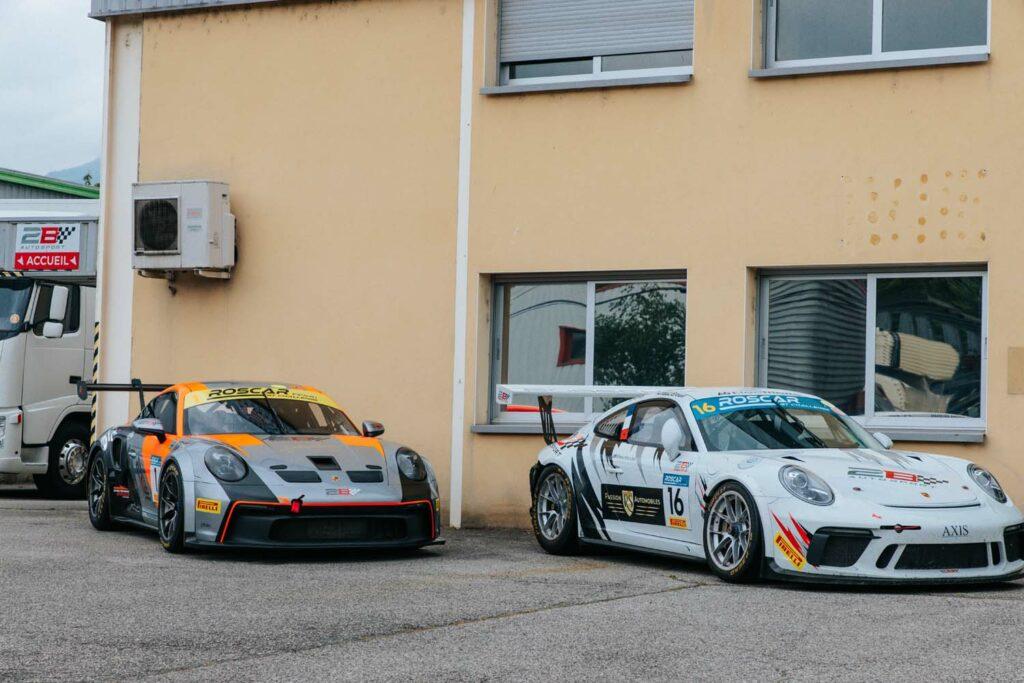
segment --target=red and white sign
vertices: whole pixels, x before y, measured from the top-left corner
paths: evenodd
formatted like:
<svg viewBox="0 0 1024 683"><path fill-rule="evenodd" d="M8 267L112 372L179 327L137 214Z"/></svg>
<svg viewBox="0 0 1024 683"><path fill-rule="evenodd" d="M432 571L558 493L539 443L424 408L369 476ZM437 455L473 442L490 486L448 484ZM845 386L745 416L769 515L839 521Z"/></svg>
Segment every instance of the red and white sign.
<svg viewBox="0 0 1024 683"><path fill-rule="evenodd" d="M31 224L18 224L13 264L14 271L71 271L79 269L81 256L80 245L82 228L81 224L73 223L69 224L35 223Z"/></svg>

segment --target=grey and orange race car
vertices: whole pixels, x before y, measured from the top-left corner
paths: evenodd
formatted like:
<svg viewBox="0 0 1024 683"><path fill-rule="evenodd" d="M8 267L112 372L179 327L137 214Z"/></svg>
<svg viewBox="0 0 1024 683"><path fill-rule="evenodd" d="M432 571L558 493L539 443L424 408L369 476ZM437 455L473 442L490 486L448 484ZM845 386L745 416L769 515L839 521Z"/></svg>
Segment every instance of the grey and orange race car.
<svg viewBox="0 0 1024 683"><path fill-rule="evenodd" d="M378 439L385 430L381 424L367 420L360 431L332 398L312 387L286 384L221 382L152 385L133 380L132 384L79 384L80 396L92 391L137 391L143 404L143 390L159 391L130 425L108 429L92 444L88 464L87 486L89 518L95 529L108 530L125 524L156 530L163 548L175 553L186 547L260 548L414 548L441 543L437 480L429 462L410 448Z"/></svg>

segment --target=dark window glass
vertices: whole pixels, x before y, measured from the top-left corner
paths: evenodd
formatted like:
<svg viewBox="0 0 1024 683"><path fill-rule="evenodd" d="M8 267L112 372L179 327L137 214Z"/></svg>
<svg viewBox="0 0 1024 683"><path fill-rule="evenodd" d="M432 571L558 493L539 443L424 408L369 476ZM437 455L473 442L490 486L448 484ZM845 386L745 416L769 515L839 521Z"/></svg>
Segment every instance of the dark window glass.
<svg viewBox="0 0 1024 683"><path fill-rule="evenodd" d="M176 395L173 393L167 393L159 396L151 402L152 408L152 416L159 419L165 431L170 434L176 433L176 412L177 406Z"/></svg>
<svg viewBox="0 0 1024 683"><path fill-rule="evenodd" d="M586 380L585 364L565 361L580 357L580 347L585 357L587 305L587 287L585 283L538 284L504 285L497 288L501 312L500 345L496 351L494 362L498 364L499 382L517 384L584 385ZM584 400L555 396L553 406L556 410L579 413L584 411ZM536 402L517 406L502 406L502 410L523 411L536 409ZM528 399L516 397L520 402Z"/></svg>
<svg viewBox="0 0 1024 683"><path fill-rule="evenodd" d="M685 381L686 282L652 282L634 283L606 283L596 285L594 336L594 384L618 386L683 386ZM619 403L623 399L594 399L594 411L599 412Z"/></svg>
<svg viewBox="0 0 1024 683"><path fill-rule="evenodd" d="M509 75L510 79L566 76L591 74L593 70L593 58L582 59L514 63L509 65Z"/></svg>
<svg viewBox="0 0 1024 683"><path fill-rule="evenodd" d="M611 439L620 440L621 433L628 409L622 409L602 419L596 426L594 432L600 436Z"/></svg>
<svg viewBox="0 0 1024 683"><path fill-rule="evenodd" d="M692 51L673 51L616 55L609 55L602 57L601 69L606 72L657 68L680 67L692 65Z"/></svg>
<svg viewBox="0 0 1024 683"><path fill-rule="evenodd" d="M768 294L767 387L804 392L825 398L848 414L861 416L864 412L866 303L866 279L824 279L820 280L770 280Z"/></svg>
<svg viewBox="0 0 1024 683"><path fill-rule="evenodd" d="M53 285L43 284L39 286L39 292L33 316L33 333L38 336L43 336L43 326L48 319L53 290ZM81 306L80 288L76 286L69 286L69 294L64 322L64 334L76 333L80 329Z"/></svg>
<svg viewBox="0 0 1024 683"><path fill-rule="evenodd" d="M776 29L776 59L780 61L861 55L870 55L872 51L872 24L873 0L777 0Z"/></svg>
<svg viewBox="0 0 1024 683"><path fill-rule="evenodd" d="M982 278L978 276L958 277L882 278L877 281L877 304L875 342L875 414L916 414L950 416L980 417L981 408L982 316Z"/></svg>
<svg viewBox="0 0 1024 683"><path fill-rule="evenodd" d="M882 50L889 51L932 49L971 46L981 46L987 44L988 22L988 0L885 0L883 7L882 32Z"/></svg>
<svg viewBox="0 0 1024 683"><path fill-rule="evenodd" d="M674 421L680 425L684 438L680 446L682 450L690 450L689 431L675 404L670 401L655 401L641 404L637 409L631 423L628 439L628 443L645 446L662 446L662 432L667 422Z"/></svg>
<svg viewBox="0 0 1024 683"><path fill-rule="evenodd" d="M32 290L33 282L28 279L11 279L0 282L0 339L10 338L20 333L24 322Z"/></svg>
<svg viewBox="0 0 1024 683"><path fill-rule="evenodd" d="M265 434L270 435L293 434L334 434L359 435L358 431L348 418L339 410L330 406L290 399L235 399L231 400L207 402L185 409L186 433L197 435L212 434Z"/></svg>

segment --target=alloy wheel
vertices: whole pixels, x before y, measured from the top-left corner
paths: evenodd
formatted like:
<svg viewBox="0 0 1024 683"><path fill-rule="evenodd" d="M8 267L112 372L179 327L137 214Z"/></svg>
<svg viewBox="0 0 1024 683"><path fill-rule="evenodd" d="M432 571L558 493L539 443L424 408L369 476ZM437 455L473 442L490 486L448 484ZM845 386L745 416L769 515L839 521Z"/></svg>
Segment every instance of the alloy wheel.
<svg viewBox="0 0 1024 683"><path fill-rule="evenodd" d="M88 487L88 503L91 512L95 518L101 514L106 494L106 470L105 465L101 457L97 456L91 468Z"/></svg>
<svg viewBox="0 0 1024 683"><path fill-rule="evenodd" d="M158 502L158 519L161 538L165 540L173 538L181 519L180 504L178 486L178 475L174 469L168 469L161 480Z"/></svg>
<svg viewBox="0 0 1024 683"><path fill-rule="evenodd" d="M717 498L709 512L708 533L708 554L717 567L724 571L730 571L740 565L749 551L752 537L752 529L750 509L742 495L735 491L730 490L725 492Z"/></svg>
<svg viewBox="0 0 1024 683"><path fill-rule="evenodd" d="M565 526L569 511L569 493L563 477L558 475L551 475L544 479L538 491L536 509L538 527L542 534L547 540L554 541L560 536Z"/></svg>

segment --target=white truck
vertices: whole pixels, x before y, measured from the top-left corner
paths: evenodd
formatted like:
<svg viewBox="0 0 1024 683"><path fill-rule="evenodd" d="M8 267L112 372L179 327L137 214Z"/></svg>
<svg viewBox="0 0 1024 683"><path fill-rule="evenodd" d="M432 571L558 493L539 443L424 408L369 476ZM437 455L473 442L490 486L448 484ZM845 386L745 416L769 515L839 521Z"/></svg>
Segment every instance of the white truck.
<svg viewBox="0 0 1024 683"><path fill-rule="evenodd" d="M84 497L85 471L90 435L90 402L79 399L72 381L92 376L95 309L96 249L98 234L98 200L0 200L0 474L30 474L44 495L59 497Z"/></svg>

